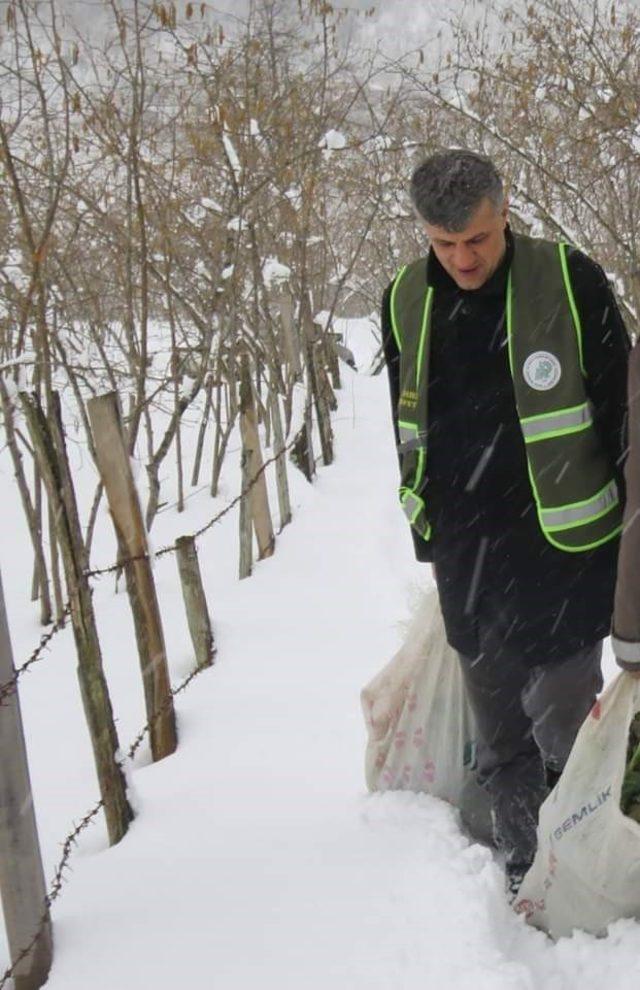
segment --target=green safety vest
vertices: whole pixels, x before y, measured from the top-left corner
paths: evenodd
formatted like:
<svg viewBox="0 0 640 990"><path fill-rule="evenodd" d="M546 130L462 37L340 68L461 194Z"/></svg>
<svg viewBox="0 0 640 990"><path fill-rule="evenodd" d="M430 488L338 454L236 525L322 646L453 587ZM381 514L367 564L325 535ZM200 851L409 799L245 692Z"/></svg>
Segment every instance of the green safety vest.
<svg viewBox="0 0 640 990"><path fill-rule="evenodd" d="M515 250L507 282L506 309L509 362L518 416L525 445L529 477L542 533L555 548L571 552L587 551L615 537L622 529L622 511L611 465L593 426L592 412L585 389L581 323L573 295L566 258L567 246L514 234ZM400 354L400 395L397 409L401 471L400 502L412 526L427 541L432 535L423 495L426 481L428 422L429 342L435 288L425 282L425 258L400 269L391 291L392 328Z"/></svg>

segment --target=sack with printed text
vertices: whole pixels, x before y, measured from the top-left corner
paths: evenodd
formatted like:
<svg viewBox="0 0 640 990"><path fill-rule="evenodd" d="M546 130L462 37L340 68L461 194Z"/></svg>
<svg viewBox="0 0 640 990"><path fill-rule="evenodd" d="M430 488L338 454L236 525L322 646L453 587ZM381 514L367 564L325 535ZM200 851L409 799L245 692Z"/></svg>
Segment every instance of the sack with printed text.
<svg viewBox="0 0 640 990"><path fill-rule="evenodd" d="M473 720L465 692L457 654L447 643L437 592L432 590L424 595L413 618L402 646L389 663L361 692L361 700L368 736L365 762L366 780L370 790L408 790L424 792L458 805L464 787L473 778L465 759L472 748Z"/></svg>
<svg viewBox="0 0 640 990"><path fill-rule="evenodd" d="M621 673L596 703L580 730L560 780L540 809L538 832L538 849L533 865L523 881L515 907L531 924L546 930L555 938L568 935L576 928L595 934L603 934L610 923L624 917L640 917L640 824L621 810L621 798L626 769L630 725L640 708L640 681Z"/></svg>

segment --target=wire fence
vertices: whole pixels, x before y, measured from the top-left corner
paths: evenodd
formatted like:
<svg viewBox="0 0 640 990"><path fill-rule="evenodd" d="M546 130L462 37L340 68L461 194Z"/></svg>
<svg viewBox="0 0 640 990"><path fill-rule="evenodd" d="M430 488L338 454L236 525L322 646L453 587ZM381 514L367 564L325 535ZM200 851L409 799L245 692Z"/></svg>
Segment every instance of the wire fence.
<svg viewBox="0 0 640 990"><path fill-rule="evenodd" d="M13 693L20 677L29 670L32 665L42 659L45 649L57 633L65 627L67 619L70 613L71 605L67 602L60 616L48 631L42 636L39 644L33 651L28 659L23 663L21 667L16 669L14 675L6 682L0 686L0 707L5 699Z"/></svg>
<svg viewBox="0 0 640 990"><path fill-rule="evenodd" d="M63 886L65 872L79 836L88 826L94 822L104 805L102 798L83 817L62 842L62 854L53 876L44 904L38 928L30 940L17 955L0 979L0 990L13 976L20 962L27 957L50 922L50 909L55 900L60 896ZM177 686L172 689L162 705L157 710L131 743L127 751L127 759L132 760L154 723L166 710L173 698L185 690L199 674L210 667L207 665L201 665L194 668ZM118 764L123 768L123 760Z"/></svg>
<svg viewBox="0 0 640 990"><path fill-rule="evenodd" d="M71 611L71 602L67 601L60 616L49 630L43 634L39 643L27 660L16 671L12 678L0 686L0 707L6 698L12 694L19 680L34 664L43 659L47 647L56 634L65 628L67 619ZM266 460L250 481L228 505L192 534L190 538L197 540L206 533L238 505L246 497L268 467L287 453L296 444L295 440L283 447L277 454ZM111 574L121 572L125 566L143 559L157 559L171 553L177 552L177 546L175 542L151 553L124 557L111 565L86 571L84 576L89 579L102 577Z"/></svg>
<svg viewBox="0 0 640 990"><path fill-rule="evenodd" d="M102 799L88 811L62 842L62 853L46 895L38 927L33 936L14 958L11 964L0 977L0 990L12 979L19 964L28 956L50 923L50 908L60 895L63 887L67 866L80 834L93 823L104 806ZM67 601L60 616L52 626L41 638L29 657L15 672L12 678L0 686L0 707L6 698L15 692L19 680L33 665L42 660L48 647L55 635L63 629L71 612L71 602ZM179 684L173 687L131 743L127 751L127 759L132 760L154 724L167 710L176 696L184 691L210 664L197 665ZM297 440L293 440L270 458L265 461L249 482L243 487L238 495L204 525L190 535L193 540L199 539L238 505L249 493L268 467L287 454L294 446ZM110 566L86 571L84 576L89 579L96 578L119 572L127 565L141 559L155 559L177 551L177 546L175 542L153 553L122 558Z"/></svg>

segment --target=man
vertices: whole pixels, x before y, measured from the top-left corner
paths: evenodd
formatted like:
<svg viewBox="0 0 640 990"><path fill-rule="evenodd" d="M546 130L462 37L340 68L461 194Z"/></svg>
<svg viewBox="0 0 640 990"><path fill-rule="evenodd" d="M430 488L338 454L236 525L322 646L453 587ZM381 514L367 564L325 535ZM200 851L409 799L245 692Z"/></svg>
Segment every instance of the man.
<svg viewBox="0 0 640 990"><path fill-rule="evenodd" d="M609 633L622 514L628 337L602 269L577 249L511 233L502 182L490 160L458 149L429 157L413 174L410 191L417 216L430 244L429 256L403 268L384 295L382 314L383 336L401 470L400 500L411 525L417 559L433 563L449 642L459 653L467 691L477 720L477 775L490 792L496 844L505 854L508 891L513 897L535 854L535 833L540 803L561 772L578 729L602 685L600 665L603 638Z"/></svg>

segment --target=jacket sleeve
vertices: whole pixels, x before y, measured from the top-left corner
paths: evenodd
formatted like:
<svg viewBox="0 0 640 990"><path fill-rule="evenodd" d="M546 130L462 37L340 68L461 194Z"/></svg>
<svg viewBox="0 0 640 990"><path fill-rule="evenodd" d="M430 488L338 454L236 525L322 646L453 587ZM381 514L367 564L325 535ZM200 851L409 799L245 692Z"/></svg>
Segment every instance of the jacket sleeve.
<svg viewBox="0 0 640 990"><path fill-rule="evenodd" d="M625 468L627 500L625 510L623 530L620 546L614 604L612 644L619 666L626 670L640 671L640 569L638 565L640 558L640 345L636 344L630 356L628 381L629 389L629 450Z"/></svg>
<svg viewBox="0 0 640 990"><path fill-rule="evenodd" d="M603 269L580 251L575 250L568 256L576 302L582 326L583 354L586 377L586 389L593 408L594 426L608 454L623 501L625 492L624 465L627 453L627 380L630 346L629 338L616 301Z"/></svg>
<svg viewBox="0 0 640 990"><path fill-rule="evenodd" d="M391 406L391 414L396 445L399 446L399 438L396 412L400 390L400 355L392 328L390 303L391 291L393 282L387 288L383 296L381 315L382 343L388 377ZM411 526L410 528L416 559L421 562L431 562L433 558L433 553L429 542L424 540Z"/></svg>

